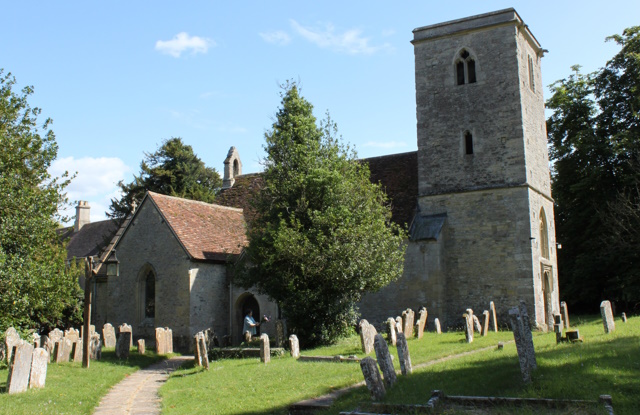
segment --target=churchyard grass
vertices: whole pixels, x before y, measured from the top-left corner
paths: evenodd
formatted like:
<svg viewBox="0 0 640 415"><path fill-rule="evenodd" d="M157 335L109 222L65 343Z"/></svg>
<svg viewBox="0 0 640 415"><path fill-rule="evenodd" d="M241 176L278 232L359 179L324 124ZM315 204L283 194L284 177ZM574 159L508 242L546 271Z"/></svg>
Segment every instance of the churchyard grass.
<svg viewBox="0 0 640 415"><path fill-rule="evenodd" d="M141 368L165 358L149 351L144 355L139 355L132 350L129 359L121 361L115 357L115 351L111 349L103 349L101 361L91 361L89 370L82 368L81 362L63 363L58 364L52 363L48 365L45 389L31 389L20 394L8 395L6 391L7 370L0 370L0 414L90 414L110 388L130 374Z"/></svg>

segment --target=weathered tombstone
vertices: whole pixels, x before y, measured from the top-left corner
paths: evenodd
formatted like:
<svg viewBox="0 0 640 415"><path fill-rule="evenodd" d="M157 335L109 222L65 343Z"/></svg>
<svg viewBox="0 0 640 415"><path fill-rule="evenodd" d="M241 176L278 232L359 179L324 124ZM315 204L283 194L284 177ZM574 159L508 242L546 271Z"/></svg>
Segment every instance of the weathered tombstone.
<svg viewBox="0 0 640 415"><path fill-rule="evenodd" d="M50 361L52 359L55 346L54 342L47 335L43 335L41 339L42 346L48 353Z"/></svg>
<svg viewBox="0 0 640 415"><path fill-rule="evenodd" d="M387 344L381 334L375 334L374 345L376 356L377 361L383 374L385 383L388 388L392 387L397 380L395 370L393 363Z"/></svg>
<svg viewBox="0 0 640 415"><path fill-rule="evenodd" d="M488 310L484 310L483 313L482 333L481 331L482 337L487 336L489 327L490 314Z"/></svg>
<svg viewBox="0 0 640 415"><path fill-rule="evenodd" d="M524 329L523 335L525 340L526 351L528 355L528 360L530 365L532 369L537 369L537 362L536 358L535 353L530 322L525 302L520 300L519 309L520 314L522 321L522 325Z"/></svg>
<svg viewBox="0 0 640 415"><path fill-rule="evenodd" d="M50 331L48 336L52 341L54 344L64 337L64 333L60 330L56 328L54 330Z"/></svg>
<svg viewBox="0 0 640 415"><path fill-rule="evenodd" d="M417 338L420 339L423 337L425 327L427 319L428 313L426 308L422 307L419 311L419 317L417 326L418 326L417 334Z"/></svg>
<svg viewBox="0 0 640 415"><path fill-rule="evenodd" d="M467 343L469 343L473 342L473 337L474 333L473 328L473 315L467 312L462 315L464 321L465 339ZM469 311L470 309L466 310Z"/></svg>
<svg viewBox="0 0 640 415"><path fill-rule="evenodd" d="M200 332L198 337L198 341L200 350L200 359L202 364L207 371L209 368L208 352L204 333Z"/></svg>
<svg viewBox="0 0 640 415"><path fill-rule="evenodd" d="M475 314L472 317L474 326L476 331L480 334L482 333L482 327L478 318Z"/></svg>
<svg viewBox="0 0 640 415"><path fill-rule="evenodd" d="M143 355L146 353L146 347L145 340L143 339L139 339L137 342L137 344L138 354Z"/></svg>
<svg viewBox="0 0 640 415"><path fill-rule="evenodd" d="M126 332L130 333L129 340L130 338L130 343L129 348L133 348L133 338L132 327L126 323L123 323L123 324L119 326L119 335L122 335L122 333ZM117 343L116 346L117 348Z"/></svg>
<svg viewBox="0 0 640 415"><path fill-rule="evenodd" d="M56 344L56 363L69 362L70 356L72 349L73 344L70 340L66 338L61 338Z"/></svg>
<svg viewBox="0 0 640 415"><path fill-rule="evenodd" d="M520 366L522 376L524 383L529 383L531 380L531 375L530 371L532 367L532 364L529 359L528 346L526 345L527 341L525 337L525 329L522 316L518 307L515 307L509 310L509 316L512 329L517 350Z"/></svg>
<svg viewBox="0 0 640 415"><path fill-rule="evenodd" d="M285 331L284 321L279 319L275 322L276 337L275 335L275 346L279 348L280 348L284 347Z"/></svg>
<svg viewBox="0 0 640 415"><path fill-rule="evenodd" d="M564 301L560 303L561 314L564 326L565 330L566 329L570 328L568 311L566 303Z"/></svg>
<svg viewBox="0 0 640 415"><path fill-rule="evenodd" d="M498 332L498 328L496 314L495 306L493 301L491 301L490 304L490 309L491 317L493 322L493 326L494 332Z"/></svg>
<svg viewBox="0 0 640 415"><path fill-rule="evenodd" d="M562 340L562 329L563 327L562 318L560 314L554 314L554 331L556 335L556 342L557 344L561 342Z"/></svg>
<svg viewBox="0 0 640 415"><path fill-rule="evenodd" d="M370 354L373 350L374 337L377 333L375 327L368 323L367 319L362 319L359 324L361 344L362 350L364 354Z"/></svg>
<svg viewBox="0 0 640 415"><path fill-rule="evenodd" d="M601 314L603 322L604 328L605 333L609 333L615 331L615 323L614 321L610 302L607 300L601 302L600 307Z"/></svg>
<svg viewBox="0 0 640 415"><path fill-rule="evenodd" d="M169 327L165 327L165 333L164 331L165 337L166 347L167 353L173 353L173 338L172 331Z"/></svg>
<svg viewBox="0 0 640 415"><path fill-rule="evenodd" d="M15 355L13 356L9 371L7 383L7 390L9 394L19 393L27 390L29 384L29 380L34 347L30 342L19 342L21 343L15 346Z"/></svg>
<svg viewBox="0 0 640 415"><path fill-rule="evenodd" d="M289 343L291 356L295 359L298 359L300 356L299 342L297 336L295 335L290 335L289 338Z"/></svg>
<svg viewBox="0 0 640 415"><path fill-rule="evenodd" d="M111 348L115 347L116 343L116 339L115 330L113 326L109 323L106 323L103 327L102 331L104 340L104 347Z"/></svg>
<svg viewBox="0 0 640 415"><path fill-rule="evenodd" d="M121 359L125 359L129 357L130 350L131 346L131 331L120 331L116 344L116 357Z"/></svg>
<svg viewBox="0 0 640 415"><path fill-rule="evenodd" d="M245 344L249 344L251 342L252 338L251 332L249 331L245 331L244 334L244 340Z"/></svg>
<svg viewBox="0 0 640 415"><path fill-rule="evenodd" d="M265 363L265 364L270 362L270 349L269 338L267 334L263 333L260 337L260 357L261 361Z"/></svg>
<svg viewBox="0 0 640 415"><path fill-rule="evenodd" d="M21 339L15 328L9 327L5 333L6 357L6 361L9 365L11 362L13 350L21 341Z"/></svg>
<svg viewBox="0 0 640 415"><path fill-rule="evenodd" d="M414 332L414 311L409 308L402 312L402 316L403 332L406 335L404 336L409 338L413 336Z"/></svg>
<svg viewBox="0 0 640 415"><path fill-rule="evenodd" d="M29 388L42 388L45 386L46 376L49 359L49 355L47 351L43 348L34 348L32 356L32 361L30 371L29 384Z"/></svg>
<svg viewBox="0 0 640 415"><path fill-rule="evenodd" d="M397 340L397 351L401 369L401 374L406 375L412 373L412 366L407 343L404 333L399 333Z"/></svg>
<svg viewBox="0 0 640 415"><path fill-rule="evenodd" d="M37 333L32 333L32 343L34 347L34 348L38 348L42 346L41 340L42 342L41 336Z"/></svg>
<svg viewBox="0 0 640 415"><path fill-rule="evenodd" d="M77 339L72 345L72 349L73 361L76 362L82 362L83 358L83 343L82 339Z"/></svg>
<svg viewBox="0 0 640 415"><path fill-rule="evenodd" d="M159 355L163 355L167 353L166 341L166 337L164 332L164 328L158 327L155 329L156 343L156 353Z"/></svg>
<svg viewBox="0 0 640 415"><path fill-rule="evenodd" d="M391 346L396 346L396 336L397 332L395 319L391 318L390 316L387 320L387 324L388 342L393 345Z"/></svg>
<svg viewBox="0 0 640 415"><path fill-rule="evenodd" d="M202 352L200 346L199 338L200 332L199 332L194 335L194 355L195 365L198 366L202 366Z"/></svg>
<svg viewBox="0 0 640 415"><path fill-rule="evenodd" d="M74 343L80 338L80 334L78 330L73 328L70 328L64 331L64 338L70 339L69 340L73 343Z"/></svg>
<svg viewBox="0 0 640 415"><path fill-rule="evenodd" d="M622 321L625 323L627 323L627 317L625 312L624 311L621 315Z"/></svg>
<svg viewBox="0 0 640 415"><path fill-rule="evenodd" d="M375 360L370 357L366 357L360 361L361 368L367 387L371 394L372 400L381 400L384 396L386 392L380 373L376 364Z"/></svg>
<svg viewBox="0 0 640 415"><path fill-rule="evenodd" d="M96 325L90 325L90 334L92 337L95 332L96 334L95 326ZM81 326L80 334L80 338L83 338L84 336L84 325Z"/></svg>
<svg viewBox="0 0 640 415"><path fill-rule="evenodd" d="M99 334L94 332L91 336L89 348L90 352L90 359L96 360L100 360L101 358L102 344Z"/></svg>
<svg viewBox="0 0 640 415"><path fill-rule="evenodd" d="M438 318L435 318L434 321L434 323L436 334L441 334L441 327L440 322Z"/></svg>
<svg viewBox="0 0 640 415"><path fill-rule="evenodd" d="M396 332L399 333L403 333L403 328L402 317L398 316L396 318Z"/></svg>

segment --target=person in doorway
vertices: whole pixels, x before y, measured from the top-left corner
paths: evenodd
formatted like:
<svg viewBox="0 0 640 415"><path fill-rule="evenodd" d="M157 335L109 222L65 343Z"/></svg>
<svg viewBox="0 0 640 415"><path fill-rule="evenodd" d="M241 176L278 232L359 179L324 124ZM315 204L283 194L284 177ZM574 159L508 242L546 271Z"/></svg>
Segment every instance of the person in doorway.
<svg viewBox="0 0 640 415"><path fill-rule="evenodd" d="M243 334L248 332L252 335L250 336L255 336L256 334L256 327L260 327L260 323L256 323L256 322L253 317L253 313L251 309L249 309L246 313L246 315L244 321L243 330Z"/></svg>

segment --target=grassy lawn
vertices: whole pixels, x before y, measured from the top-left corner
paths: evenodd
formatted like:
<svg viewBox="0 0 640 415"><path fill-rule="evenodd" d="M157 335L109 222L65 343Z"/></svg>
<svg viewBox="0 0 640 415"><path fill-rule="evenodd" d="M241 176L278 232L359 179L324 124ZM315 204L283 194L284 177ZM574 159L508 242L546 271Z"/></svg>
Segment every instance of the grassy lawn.
<svg viewBox="0 0 640 415"><path fill-rule="evenodd" d="M29 390L21 394L7 395L6 390L7 370L0 370L0 402L0 414L90 414L110 388L129 374L164 358L148 350L146 355L142 356L132 351L129 359L122 361L118 360L113 349L103 349L102 361L92 361L89 369L83 369L80 362L74 363L48 364L46 386L42 389Z"/></svg>

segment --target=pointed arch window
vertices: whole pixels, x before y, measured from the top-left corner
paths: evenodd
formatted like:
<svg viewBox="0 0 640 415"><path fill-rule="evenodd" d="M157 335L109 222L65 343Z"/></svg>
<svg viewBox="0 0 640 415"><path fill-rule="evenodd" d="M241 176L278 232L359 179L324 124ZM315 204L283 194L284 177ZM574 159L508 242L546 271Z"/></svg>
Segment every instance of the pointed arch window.
<svg viewBox="0 0 640 415"><path fill-rule="evenodd" d="M462 85L468 83L475 83L477 78L476 77L476 61L466 49L462 49L456 59L455 65L457 84Z"/></svg>
<svg viewBox="0 0 640 415"><path fill-rule="evenodd" d="M470 155L474 154L473 145L473 137L471 133L472 132L466 131L464 134L465 154Z"/></svg>
<svg viewBox="0 0 640 415"><path fill-rule="evenodd" d="M544 210L545 209L541 209L539 217L540 222L539 226L540 238L540 254L544 259L549 259L549 249L548 232L546 216Z"/></svg>
<svg viewBox="0 0 640 415"><path fill-rule="evenodd" d="M535 86L534 67L533 60L531 56L529 54L528 59L528 63L529 83L530 88L534 93L535 91Z"/></svg>
<svg viewBox="0 0 640 415"><path fill-rule="evenodd" d="M144 318L155 318L155 274L150 270L145 277L144 286Z"/></svg>

